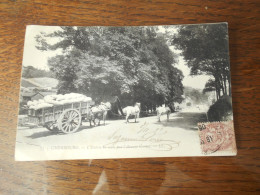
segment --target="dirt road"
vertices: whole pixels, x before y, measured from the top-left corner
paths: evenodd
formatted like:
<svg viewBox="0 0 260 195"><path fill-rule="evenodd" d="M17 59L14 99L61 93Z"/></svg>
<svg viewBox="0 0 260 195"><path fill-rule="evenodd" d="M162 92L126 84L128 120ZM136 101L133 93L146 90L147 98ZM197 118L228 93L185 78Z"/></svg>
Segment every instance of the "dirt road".
<svg viewBox="0 0 260 195"><path fill-rule="evenodd" d="M72 134L54 133L42 127L32 128L18 127L17 133L16 152L19 157L25 153L30 152L30 156L38 152L42 151L45 156L47 151L62 151L63 154L67 149L71 151L74 147L76 150L84 148L88 152L87 157L105 158L112 158L114 154L103 152L109 149L105 146L112 146L109 148L125 148L135 146L141 148L143 147L143 150L140 149L140 156L153 156L154 152L158 150L156 156L175 155L188 156L191 154L196 154L200 152L199 139L197 129L197 122L205 121L206 117L205 113L184 113L180 112L170 114L170 119L167 123L166 116L163 115L159 123L156 116L141 118L139 118L137 123L134 123L134 119L130 119L130 123L126 124L124 120L107 120L106 125L102 125L91 128L88 122L84 122L78 131ZM124 157L125 153L122 149L115 157ZM146 147L150 147L149 152L142 152ZM97 156L94 151L101 153ZM170 151L166 155L165 151ZM154 146L148 146L152 144Z"/></svg>

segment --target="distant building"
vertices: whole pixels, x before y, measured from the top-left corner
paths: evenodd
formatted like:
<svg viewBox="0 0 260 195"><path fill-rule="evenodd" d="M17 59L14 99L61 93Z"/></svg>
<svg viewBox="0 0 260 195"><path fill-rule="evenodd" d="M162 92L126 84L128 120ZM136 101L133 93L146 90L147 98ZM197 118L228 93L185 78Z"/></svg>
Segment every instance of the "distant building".
<svg viewBox="0 0 260 195"><path fill-rule="evenodd" d="M47 95L51 95L56 93L52 92L22 92L20 98L20 102L28 103L26 102L36 100L42 99Z"/></svg>
<svg viewBox="0 0 260 195"><path fill-rule="evenodd" d="M26 91L21 91L20 98L20 104L19 115L27 115L27 106L26 106L28 101L32 101L42 99L47 95L57 94L55 93L57 92L38 92L40 91L34 92L29 92L25 90Z"/></svg>
<svg viewBox="0 0 260 195"><path fill-rule="evenodd" d="M21 102L26 102L36 100L37 100L41 99L45 96L39 92L24 92L22 93L21 94Z"/></svg>
<svg viewBox="0 0 260 195"><path fill-rule="evenodd" d="M21 86L20 89L21 94L24 93L34 92L33 91L33 90L29 88Z"/></svg>

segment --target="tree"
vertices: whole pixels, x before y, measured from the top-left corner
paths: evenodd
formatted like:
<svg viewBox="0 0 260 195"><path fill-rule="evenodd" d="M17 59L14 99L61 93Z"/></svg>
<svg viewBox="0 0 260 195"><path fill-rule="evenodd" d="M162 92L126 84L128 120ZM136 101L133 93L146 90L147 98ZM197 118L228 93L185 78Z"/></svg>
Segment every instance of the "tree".
<svg viewBox="0 0 260 195"><path fill-rule="evenodd" d="M211 79L209 79L205 85L204 90L203 88L203 93L214 91L216 90L215 80ZM218 96L217 99L219 98Z"/></svg>
<svg viewBox="0 0 260 195"><path fill-rule="evenodd" d="M77 92L78 90L76 83L78 76L77 72L80 70L79 61L78 57L80 56L79 52L73 50L69 53L71 54L62 55L58 55L49 59L48 62L51 71L55 72L56 76L56 77L59 81L58 86L58 93L64 94L66 93L73 92Z"/></svg>
<svg viewBox="0 0 260 195"><path fill-rule="evenodd" d="M172 40L172 44L178 49L182 50L182 54L187 62L187 64L191 69L191 75L199 75L203 74L212 75L214 78L214 80L210 80L207 87L210 85L212 90L213 84L216 92L218 100L221 95L231 95L230 82L230 72L228 50L228 35L227 26L226 22L221 24L215 24L195 25L181 26L176 34Z"/></svg>
<svg viewBox="0 0 260 195"><path fill-rule="evenodd" d="M49 34L41 34L36 37L38 44L36 47L41 50L51 50L62 49L63 53L54 57L49 59L48 63L51 70L55 73L59 83L59 93L66 93L72 91L84 93L92 97L95 101L100 102L108 96L115 96L119 97L123 106L140 102L143 108L150 108L165 103L169 103L173 101L179 101L183 92L182 80L183 78L182 72L173 66L174 62L174 55L170 49L164 36L159 36L155 27L62 27L61 29ZM52 45L49 40L54 37L59 40Z"/></svg>

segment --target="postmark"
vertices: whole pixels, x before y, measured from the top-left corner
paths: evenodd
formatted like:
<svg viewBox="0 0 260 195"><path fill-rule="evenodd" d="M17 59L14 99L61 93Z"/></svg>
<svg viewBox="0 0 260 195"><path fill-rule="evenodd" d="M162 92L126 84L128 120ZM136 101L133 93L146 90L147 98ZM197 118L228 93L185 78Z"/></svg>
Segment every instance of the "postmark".
<svg viewBox="0 0 260 195"><path fill-rule="evenodd" d="M200 140L200 142L202 153L207 155L218 152L217 153L227 152L231 153L236 154L236 147L235 136L234 132L233 121L225 121L221 122L217 122L203 123L198 123L198 129Z"/></svg>

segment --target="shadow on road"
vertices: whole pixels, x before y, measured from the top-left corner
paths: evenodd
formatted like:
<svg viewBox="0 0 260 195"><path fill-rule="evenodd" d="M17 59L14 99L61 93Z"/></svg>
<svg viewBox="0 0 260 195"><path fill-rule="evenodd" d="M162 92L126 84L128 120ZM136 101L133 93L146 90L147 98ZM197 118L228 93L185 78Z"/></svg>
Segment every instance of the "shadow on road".
<svg viewBox="0 0 260 195"><path fill-rule="evenodd" d="M61 131L53 132L46 129L46 131L36 132L29 136L27 136L28 138L35 139L45 137L56 135L67 135ZM94 129L95 127L106 126L110 124L107 121L106 124L102 124L95 126L94 125L90 126L89 124L83 124L83 125L79 127L79 129L75 132L73 133L77 133L82 131L84 130L88 131L86 130Z"/></svg>
<svg viewBox="0 0 260 195"><path fill-rule="evenodd" d="M46 131L37 132L32 134L32 135L26 137L33 139L41 138L43 137L47 137L55 135L67 135L61 131L50 131L46 129ZM81 125L83 126L80 126L78 130L75 132L74 133L80 132L80 131L94 128L94 126L91 127L86 125Z"/></svg>
<svg viewBox="0 0 260 195"><path fill-rule="evenodd" d="M32 135L26 137L33 139L41 138L42 137L46 137L54 135L57 135L59 133L57 132L53 132L46 129L46 131L38 132L32 134Z"/></svg>
<svg viewBox="0 0 260 195"><path fill-rule="evenodd" d="M167 127L175 127L182 128L186 130L198 130L197 125L197 123L202 122L207 122L206 114L204 113L176 113L178 114L173 117L170 116L169 122L166 121L166 116L163 116L161 119L162 122L158 122L155 124L160 124Z"/></svg>

